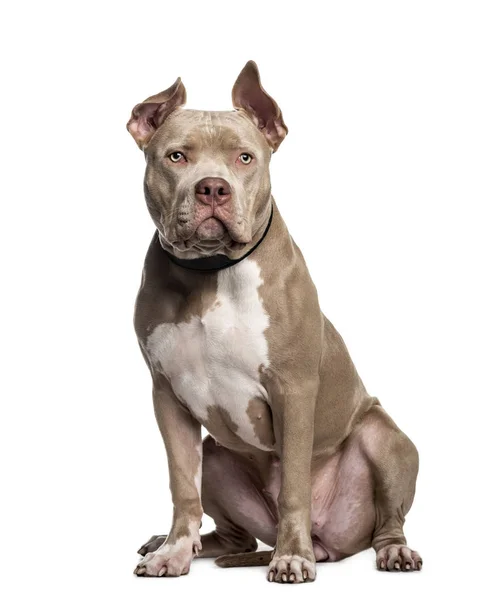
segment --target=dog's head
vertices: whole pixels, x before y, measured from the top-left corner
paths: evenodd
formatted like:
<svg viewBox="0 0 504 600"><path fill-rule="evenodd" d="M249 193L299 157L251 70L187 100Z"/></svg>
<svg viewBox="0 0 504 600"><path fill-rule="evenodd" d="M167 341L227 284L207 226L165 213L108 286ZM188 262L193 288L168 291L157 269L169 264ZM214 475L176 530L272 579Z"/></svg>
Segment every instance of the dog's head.
<svg viewBox="0 0 504 600"><path fill-rule="evenodd" d="M186 92L180 78L168 89L135 106L127 128L146 156L145 194L149 211L160 233L160 241L164 248L185 259L222 253L234 258L246 251L269 218L271 192L269 172L269 163L272 152L276 151L287 132L279 107L261 86L257 65L249 60L236 81L232 91L234 111L212 112L180 109L186 102Z"/></svg>

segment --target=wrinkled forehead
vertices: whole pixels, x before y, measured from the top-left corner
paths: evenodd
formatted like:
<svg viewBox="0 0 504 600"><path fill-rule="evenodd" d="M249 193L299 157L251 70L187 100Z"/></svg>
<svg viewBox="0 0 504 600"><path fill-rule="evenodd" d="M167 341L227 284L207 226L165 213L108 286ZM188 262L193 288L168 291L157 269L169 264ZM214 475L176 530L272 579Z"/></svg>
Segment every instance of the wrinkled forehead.
<svg viewBox="0 0 504 600"><path fill-rule="evenodd" d="M199 152L209 150L215 152L247 151L256 153L261 152L269 156L271 151L263 135L244 113L237 111L204 111L180 109L173 112L166 120L157 132L154 145L160 152L168 148L175 150Z"/></svg>

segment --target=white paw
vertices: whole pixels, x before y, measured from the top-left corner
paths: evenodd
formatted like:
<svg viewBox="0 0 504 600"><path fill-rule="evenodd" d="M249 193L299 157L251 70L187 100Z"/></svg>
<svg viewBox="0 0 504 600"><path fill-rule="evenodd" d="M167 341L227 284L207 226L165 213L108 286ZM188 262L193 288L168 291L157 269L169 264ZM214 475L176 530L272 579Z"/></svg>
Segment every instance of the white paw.
<svg viewBox="0 0 504 600"><path fill-rule="evenodd" d="M138 564L134 572L138 576L151 576L155 577L170 576L179 576L188 574L193 557L201 547L199 540L195 542L190 537L184 536L178 540L173 544L165 543L155 551L147 553L144 557Z"/></svg>

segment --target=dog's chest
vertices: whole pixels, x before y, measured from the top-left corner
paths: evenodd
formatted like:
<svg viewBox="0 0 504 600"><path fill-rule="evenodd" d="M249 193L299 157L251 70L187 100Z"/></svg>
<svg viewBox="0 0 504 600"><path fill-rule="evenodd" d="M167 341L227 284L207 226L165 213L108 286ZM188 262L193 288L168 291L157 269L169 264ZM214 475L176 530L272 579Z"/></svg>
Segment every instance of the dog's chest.
<svg viewBox="0 0 504 600"><path fill-rule="evenodd" d="M201 423L212 433L212 428L219 430L218 419L226 421L226 427L244 441L262 449L271 449L268 435L258 435L258 431L263 432L268 430L267 419L271 421L266 390L260 380L261 370L269 366L267 341L265 335L269 322L258 290L262 282L259 266L252 259L246 259L236 266L218 272L215 299L179 323L165 323L158 325L148 337L146 347L152 362L169 380L175 393ZM261 421L259 431L257 427L257 418Z"/></svg>

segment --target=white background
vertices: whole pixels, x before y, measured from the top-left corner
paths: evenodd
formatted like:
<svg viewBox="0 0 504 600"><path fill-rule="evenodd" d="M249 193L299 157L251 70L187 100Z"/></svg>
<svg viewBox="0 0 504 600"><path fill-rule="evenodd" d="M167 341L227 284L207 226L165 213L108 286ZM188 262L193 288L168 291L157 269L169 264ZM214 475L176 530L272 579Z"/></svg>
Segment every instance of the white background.
<svg viewBox="0 0 504 600"><path fill-rule="evenodd" d="M2 368L1 385L1 589L5 598L169 598L194 595L230 598L319 597L434 598L473 592L496 598L502 547L502 436L503 298L504 24L502 3L481 1L311 2L87 2L21 2L3 5L1 16L1 213L0 224ZM405 525L408 540L425 558L421 574L385 574L374 571L372 550L337 564L319 565L317 582L306 587L267 584L264 569L220 570L210 561L195 562L188 578L152 580L133 577L137 549L151 534L167 532L171 511L165 455L152 412L149 377L133 335L132 311L145 251L153 231L141 193L144 159L124 127L134 104L170 85L180 74L187 88L189 108L229 109L232 83L250 57L258 63L265 87L281 106L290 133L272 162L273 192L292 234L303 250L319 291L322 307L343 335L365 383L418 446L422 462L416 500Z"/></svg>

